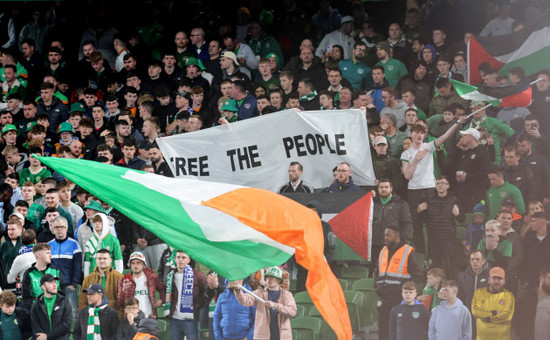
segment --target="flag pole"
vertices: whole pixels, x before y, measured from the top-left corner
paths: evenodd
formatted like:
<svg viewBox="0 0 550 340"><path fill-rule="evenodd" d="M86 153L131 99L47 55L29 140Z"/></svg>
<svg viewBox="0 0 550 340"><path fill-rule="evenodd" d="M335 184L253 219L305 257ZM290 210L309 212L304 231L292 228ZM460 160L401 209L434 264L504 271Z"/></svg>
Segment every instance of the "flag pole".
<svg viewBox="0 0 550 340"><path fill-rule="evenodd" d="M253 292L241 285L238 285L239 288L243 290L247 293L251 295L258 300L263 303L267 302L266 301L257 295L253 293Z"/></svg>
<svg viewBox="0 0 550 340"><path fill-rule="evenodd" d="M485 109L486 109L493 105L491 104L489 104L473 112L468 115L467 114L467 118L469 118L475 114Z"/></svg>
<svg viewBox="0 0 550 340"><path fill-rule="evenodd" d="M539 78L533 81L534 82L529 83L530 86L542 80L543 80L543 78Z"/></svg>

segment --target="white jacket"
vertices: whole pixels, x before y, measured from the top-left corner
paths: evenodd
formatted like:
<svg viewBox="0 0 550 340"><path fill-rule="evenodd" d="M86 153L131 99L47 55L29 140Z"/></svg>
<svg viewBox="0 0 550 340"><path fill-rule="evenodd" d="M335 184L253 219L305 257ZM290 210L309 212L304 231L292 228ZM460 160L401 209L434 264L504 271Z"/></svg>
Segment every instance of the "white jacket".
<svg viewBox="0 0 550 340"><path fill-rule="evenodd" d="M15 283L18 276L22 279L22 275L24 274L25 270L29 268L32 264L36 262L36 258L32 252L28 252L17 256L16 257L7 276L7 283L12 284L10 283Z"/></svg>

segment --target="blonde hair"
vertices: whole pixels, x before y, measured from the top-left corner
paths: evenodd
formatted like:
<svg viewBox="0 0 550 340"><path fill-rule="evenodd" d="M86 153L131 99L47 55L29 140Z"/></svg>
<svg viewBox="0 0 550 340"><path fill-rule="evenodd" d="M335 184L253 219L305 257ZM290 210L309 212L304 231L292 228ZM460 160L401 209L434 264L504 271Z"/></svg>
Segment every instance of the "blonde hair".
<svg viewBox="0 0 550 340"><path fill-rule="evenodd" d="M545 209L543 203L539 201L531 201L528 206L526 215L525 215L524 219L524 223L520 231L520 233L521 237L525 237L526 233L531 230L531 223L530 225L531 219L531 215L530 211L533 206L539 206L542 212L545 212Z"/></svg>

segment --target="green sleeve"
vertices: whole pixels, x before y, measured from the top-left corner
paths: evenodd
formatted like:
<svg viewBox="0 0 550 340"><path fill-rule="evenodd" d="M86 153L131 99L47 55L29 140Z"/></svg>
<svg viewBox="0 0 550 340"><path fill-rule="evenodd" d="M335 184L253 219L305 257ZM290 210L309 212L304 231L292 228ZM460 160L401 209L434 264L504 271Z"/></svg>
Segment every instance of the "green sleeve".
<svg viewBox="0 0 550 340"><path fill-rule="evenodd" d="M22 187L25 182L25 178L28 176L26 174L27 168L25 168L21 170L19 174L20 175L20 179L19 186Z"/></svg>
<svg viewBox="0 0 550 340"><path fill-rule="evenodd" d="M419 119L425 121L429 120L428 119L427 116L423 110L421 108L417 107L417 114Z"/></svg>
<svg viewBox="0 0 550 340"><path fill-rule="evenodd" d="M485 238L482 238L479 243L477 249L482 251L486 250Z"/></svg>
<svg viewBox="0 0 550 340"><path fill-rule="evenodd" d="M119 240L114 237L115 236L109 235L112 236L113 241L112 244L113 251L112 249L113 256L113 260L121 260L123 259L122 255L121 248Z"/></svg>
<svg viewBox="0 0 550 340"><path fill-rule="evenodd" d="M512 251L513 247L511 242L508 240L504 240L498 244L497 249L501 252L502 256L508 257L512 257Z"/></svg>
<svg viewBox="0 0 550 340"><path fill-rule="evenodd" d="M512 136L515 132L512 128L503 122L495 118L495 120L493 120L493 127L498 136L502 138L506 138Z"/></svg>
<svg viewBox="0 0 550 340"><path fill-rule="evenodd" d="M399 62L399 76L398 80L402 77L408 74L407 68L405 66L402 62Z"/></svg>
<svg viewBox="0 0 550 340"><path fill-rule="evenodd" d="M513 192L512 195L514 199L514 202L516 202L516 211L520 214L522 215L525 214L526 210L524 200L521 191L516 187Z"/></svg>

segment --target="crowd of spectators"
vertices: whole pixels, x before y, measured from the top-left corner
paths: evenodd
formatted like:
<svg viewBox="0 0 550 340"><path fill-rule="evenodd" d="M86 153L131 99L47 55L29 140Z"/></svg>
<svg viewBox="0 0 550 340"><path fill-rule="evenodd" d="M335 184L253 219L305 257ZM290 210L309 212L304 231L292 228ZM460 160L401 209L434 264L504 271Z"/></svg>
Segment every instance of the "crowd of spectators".
<svg viewBox="0 0 550 340"><path fill-rule="evenodd" d="M308 170L295 160L289 166L289 182L282 185L278 193L348 192L374 190L371 274L378 297L378 337L402 339L414 334L432 339L468 338L509 339L513 330L523 339L540 339L549 334L550 252L547 212L550 208L550 72L547 68L529 76L520 66L502 74L485 62L476 70L468 70L466 48L471 35L498 36L518 31L548 15L548 6L539 1L401 1L373 2L320 0L316 2L283 1L278 5L258 0L243 5L166 1L135 4L93 1L78 5L60 2L46 6L33 4L6 6L0 14L0 153L0 276L1 338L67 339L75 318L74 338L131 338L156 333L156 319L169 318L171 339L197 339L200 328L211 328L211 338L291 339L290 320L297 312L287 281L296 273L272 266L240 282L229 282L147 230L43 164L34 155L95 161L173 177L155 139L193 132L294 108L300 110L331 110L358 109L366 115L375 180L373 188L356 186L349 163L335 164L333 182L316 189L307 184ZM532 103L527 107L496 108L460 97L450 80L468 82L472 72L479 72L487 87L532 85ZM469 222L463 236L457 235L457 222ZM266 303L242 292L253 289ZM421 295L416 289L427 282ZM332 238L329 226L324 235ZM325 248L334 246L327 238Z"/></svg>

